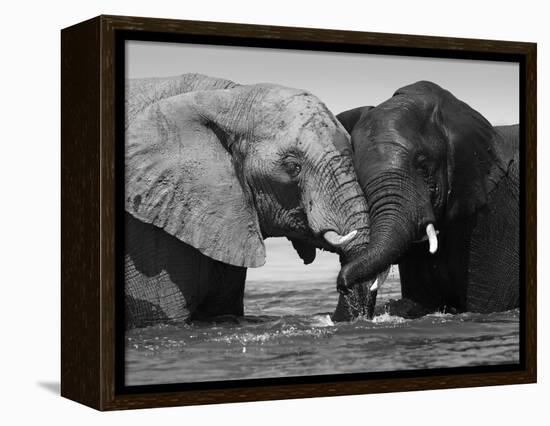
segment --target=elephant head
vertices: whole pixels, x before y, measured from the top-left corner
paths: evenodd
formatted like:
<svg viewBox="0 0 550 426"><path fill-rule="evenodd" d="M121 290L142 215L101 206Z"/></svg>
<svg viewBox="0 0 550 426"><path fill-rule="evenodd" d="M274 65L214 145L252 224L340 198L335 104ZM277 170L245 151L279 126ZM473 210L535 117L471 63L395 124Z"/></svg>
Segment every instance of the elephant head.
<svg viewBox="0 0 550 426"><path fill-rule="evenodd" d="M357 283L372 279L398 261L413 244L424 241L426 253L435 253L438 249L438 229L443 233L451 224L471 216L486 205L488 196L508 170L502 159L507 157L500 150L507 149L498 142L498 136L489 122L471 107L434 83L422 81L397 90L391 98L376 107L366 107L345 112L337 116L351 134L356 172L370 208L371 231L369 247L358 257L343 267L338 278L338 287L344 294Z"/></svg>
<svg viewBox="0 0 550 426"><path fill-rule="evenodd" d="M306 264L314 260L316 247L348 254L368 241L368 209L354 172L348 134L320 100L306 91L267 84L241 86L226 80L213 79L212 90L205 90L204 76L192 75L200 80L199 89L186 93L190 82L171 81L163 86L164 93L158 93L158 85L132 91L139 101L130 101L126 135L126 180L125 209L133 216L143 222L152 224L197 249L206 256L230 265L245 267L259 267L265 262L264 238L272 236L287 236Z"/></svg>

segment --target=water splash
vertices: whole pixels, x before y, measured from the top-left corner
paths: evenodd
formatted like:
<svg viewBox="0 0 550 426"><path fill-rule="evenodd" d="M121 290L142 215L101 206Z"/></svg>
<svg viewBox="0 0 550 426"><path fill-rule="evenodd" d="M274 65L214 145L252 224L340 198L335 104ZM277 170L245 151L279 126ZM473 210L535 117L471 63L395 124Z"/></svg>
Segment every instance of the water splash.
<svg viewBox="0 0 550 426"><path fill-rule="evenodd" d="M326 315L317 315L313 317L312 326L317 327L331 327L335 326L335 324L332 320L330 315L328 314L324 314Z"/></svg>
<svg viewBox="0 0 550 426"><path fill-rule="evenodd" d="M379 324L401 324L409 321L411 321L399 316L390 315L390 314L386 312L374 317L371 321L374 323Z"/></svg>

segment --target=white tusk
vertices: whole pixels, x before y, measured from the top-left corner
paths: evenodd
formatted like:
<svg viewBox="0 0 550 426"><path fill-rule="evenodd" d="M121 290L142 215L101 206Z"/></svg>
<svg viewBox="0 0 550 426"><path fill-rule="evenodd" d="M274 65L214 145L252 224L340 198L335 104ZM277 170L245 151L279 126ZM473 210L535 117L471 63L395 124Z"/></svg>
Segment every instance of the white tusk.
<svg viewBox="0 0 550 426"><path fill-rule="evenodd" d="M379 289L386 282L386 278L388 278L388 274L390 273L391 264L386 270L378 274L378 275L374 281L374 283L370 286L369 290L371 291L375 291Z"/></svg>
<svg viewBox="0 0 550 426"><path fill-rule="evenodd" d="M354 238L357 233L357 230L354 230L346 235L342 236L334 231L329 231L325 232L323 236L328 243L335 247L339 247L343 245L349 241Z"/></svg>
<svg viewBox="0 0 550 426"><path fill-rule="evenodd" d="M421 239L413 241L413 243L421 243L427 241L428 241L428 239L427 235L423 235ZM435 230L436 234L439 234L439 230Z"/></svg>
<svg viewBox="0 0 550 426"><path fill-rule="evenodd" d="M438 248L437 232L435 230L434 226L432 223L428 224L426 228L426 232L429 242L429 252L432 254L436 253Z"/></svg>

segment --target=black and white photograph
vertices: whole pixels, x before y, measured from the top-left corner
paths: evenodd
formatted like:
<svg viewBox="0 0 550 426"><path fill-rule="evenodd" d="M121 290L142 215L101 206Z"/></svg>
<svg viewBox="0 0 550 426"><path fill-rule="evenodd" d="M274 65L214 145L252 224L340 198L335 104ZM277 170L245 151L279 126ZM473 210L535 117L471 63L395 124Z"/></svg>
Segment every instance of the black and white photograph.
<svg viewBox="0 0 550 426"><path fill-rule="evenodd" d="M437 0L359 2L354 0L253 2L248 0L43 2L24 0L5 3L2 30L2 249L2 406L0 424L142 425L247 426L350 426L351 422L372 425L516 426L546 418L550 380L547 300L550 264L545 257L545 242L550 240L550 179L548 131L550 88L547 77L550 64L550 27L543 3L532 0L503 4L466 0L442 4Z"/></svg>
<svg viewBox="0 0 550 426"><path fill-rule="evenodd" d="M520 355L520 293L519 64L512 62L434 58L127 40L125 46L124 233L124 383L129 386L436 369L518 364Z"/></svg>

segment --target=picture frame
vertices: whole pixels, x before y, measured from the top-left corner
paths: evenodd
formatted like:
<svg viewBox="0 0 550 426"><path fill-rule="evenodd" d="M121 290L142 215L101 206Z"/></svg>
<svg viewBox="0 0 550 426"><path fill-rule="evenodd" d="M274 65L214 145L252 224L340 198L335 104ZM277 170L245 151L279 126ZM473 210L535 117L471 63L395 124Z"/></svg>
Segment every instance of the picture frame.
<svg viewBox="0 0 550 426"><path fill-rule="evenodd" d="M536 382L537 349L536 324L536 44L532 43L287 27L115 16L103 15L61 30L62 123L61 178L62 182L61 383L61 395L99 410L111 410L330 396L529 383ZM290 378L276 378L221 382L140 386L138 390L125 386L121 380L124 346L120 317L125 294L120 291L120 268L116 265L121 253L121 239L116 227L120 222L120 201L116 195L124 191L124 183L120 178L120 159L123 155L124 125L124 42L128 40L198 43L214 45L276 48L405 56L518 62L520 71L521 220L520 361L516 366L494 366L366 373L361 375L333 375Z"/></svg>

